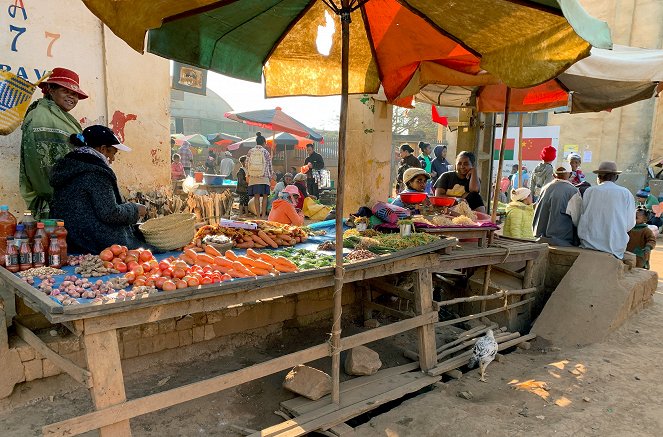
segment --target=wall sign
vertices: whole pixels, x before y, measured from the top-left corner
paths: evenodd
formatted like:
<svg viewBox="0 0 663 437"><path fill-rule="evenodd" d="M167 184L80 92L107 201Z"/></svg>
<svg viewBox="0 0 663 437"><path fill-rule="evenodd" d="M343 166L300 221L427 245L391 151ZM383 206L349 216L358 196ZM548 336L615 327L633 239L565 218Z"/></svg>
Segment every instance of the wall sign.
<svg viewBox="0 0 663 437"><path fill-rule="evenodd" d="M174 89L202 95L206 95L206 90L207 70L185 64L174 62L174 65L172 81L172 88Z"/></svg>

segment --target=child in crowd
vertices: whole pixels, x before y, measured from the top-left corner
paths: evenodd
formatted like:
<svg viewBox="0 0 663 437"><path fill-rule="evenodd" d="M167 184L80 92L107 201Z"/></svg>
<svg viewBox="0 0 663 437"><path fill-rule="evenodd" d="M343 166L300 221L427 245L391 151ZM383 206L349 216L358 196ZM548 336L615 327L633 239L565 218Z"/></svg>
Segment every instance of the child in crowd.
<svg viewBox="0 0 663 437"><path fill-rule="evenodd" d="M172 158L171 169L171 180L175 181L185 179L185 173L183 165L181 161L181 157L179 154L175 153Z"/></svg>
<svg viewBox="0 0 663 437"><path fill-rule="evenodd" d="M245 155L239 158L240 168L237 173L237 185L236 192L239 196L239 211L240 215L248 214L248 206L249 202L248 187L247 177L245 167L247 156Z"/></svg>
<svg viewBox="0 0 663 437"><path fill-rule="evenodd" d="M533 225L534 211L532 203L531 189L522 187L511 191L511 201L506 208L506 217L503 229L503 236L526 239L533 239Z"/></svg>
<svg viewBox="0 0 663 437"><path fill-rule="evenodd" d="M552 146L546 146L540 153L541 162L535 168L531 177L531 185L530 185L534 199L537 201L543 187L554 180L553 174L554 172L552 163L556 160L556 149Z"/></svg>
<svg viewBox="0 0 663 437"><path fill-rule="evenodd" d="M572 170L569 180L573 185L579 185L585 181L585 176L580 167L581 161L581 157L579 153L571 152L567 158Z"/></svg>
<svg viewBox="0 0 663 437"><path fill-rule="evenodd" d="M636 210L636 224L632 230L628 232L629 240L626 250L635 254L636 256L636 267L648 269L650 268L649 263L651 250L655 248L656 244L656 238L653 232L646 223L649 215L648 211L645 208L639 207Z"/></svg>

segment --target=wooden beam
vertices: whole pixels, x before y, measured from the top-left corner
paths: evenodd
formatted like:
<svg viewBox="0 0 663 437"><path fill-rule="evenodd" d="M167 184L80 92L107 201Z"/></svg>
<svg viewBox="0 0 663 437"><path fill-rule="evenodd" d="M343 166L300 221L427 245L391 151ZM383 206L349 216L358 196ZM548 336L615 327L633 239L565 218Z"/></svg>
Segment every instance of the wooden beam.
<svg viewBox="0 0 663 437"><path fill-rule="evenodd" d="M523 278L523 274L503 267L497 265L492 267L498 271L518 279L522 280Z"/></svg>
<svg viewBox="0 0 663 437"><path fill-rule="evenodd" d="M435 366L437 362L436 355L436 346L435 325L431 323L417 327L419 363L422 370L425 371ZM433 295L432 276L431 272L426 269L422 269L416 271L414 288L415 300L415 309L417 314L425 314L431 312L432 308Z"/></svg>
<svg viewBox="0 0 663 437"><path fill-rule="evenodd" d="M372 311L378 311L384 314L401 319L406 319L411 317L414 315L408 313L391 308L384 305L379 304L372 302L364 302L364 307Z"/></svg>
<svg viewBox="0 0 663 437"><path fill-rule="evenodd" d="M523 275L523 287L531 287L534 285L533 282L533 267L534 261L532 260L527 260L526 262L526 266L525 271Z"/></svg>
<svg viewBox="0 0 663 437"><path fill-rule="evenodd" d="M453 305L459 303L464 303L482 301L504 298L509 296L518 295L524 295L534 293L539 290L536 288L527 288L529 289L517 290L501 290L495 293L486 296L476 295L443 301L436 302L440 307Z"/></svg>
<svg viewBox="0 0 663 437"><path fill-rule="evenodd" d="M17 335L40 354L51 361L56 366L71 376L75 380L79 382L88 388L93 386L92 374L87 370L80 367L71 361L61 356L48 347L40 338L27 328L16 322L15 323L16 331Z"/></svg>
<svg viewBox="0 0 663 437"><path fill-rule="evenodd" d="M94 378L94 385L90 389L94 406L98 410L113 406L120 407L126 401L126 397L118 343L117 333L115 329L95 334L86 334L83 339L88 367ZM120 419L106 425L98 425L100 437L131 437L131 432L129 419Z"/></svg>
<svg viewBox="0 0 663 437"><path fill-rule="evenodd" d="M490 285L490 275L492 266L491 265L487 265L484 269L484 275L483 279L482 294L484 297L488 294L488 290ZM482 312L486 310L486 301L482 299L481 304L481 308L480 308Z"/></svg>
<svg viewBox="0 0 663 437"><path fill-rule="evenodd" d="M507 306L463 317L451 320L444 321L435 323L435 327L452 325L458 323L466 321L505 311L522 306L531 302L535 299L534 298L530 298L525 300L511 304Z"/></svg>
<svg viewBox="0 0 663 437"><path fill-rule="evenodd" d="M310 361L329 356L329 344L322 344L222 375L137 399L134 399L93 412L43 427L43 434L50 436L68 436L78 434L126 420L227 389ZM345 350L400 333L437 320L437 312L422 315L346 337L341 339L341 349Z"/></svg>

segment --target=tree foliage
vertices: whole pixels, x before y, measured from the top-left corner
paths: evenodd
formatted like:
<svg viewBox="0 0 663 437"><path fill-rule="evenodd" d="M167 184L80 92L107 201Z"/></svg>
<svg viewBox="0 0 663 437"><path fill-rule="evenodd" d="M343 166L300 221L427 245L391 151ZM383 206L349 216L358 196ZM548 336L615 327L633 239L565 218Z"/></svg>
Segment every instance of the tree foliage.
<svg viewBox="0 0 663 437"><path fill-rule="evenodd" d="M433 144L437 141L437 124L432 121L431 114L431 105L418 102L414 108L405 108L394 106L392 121L392 133L396 135L412 135L421 138L421 140Z"/></svg>

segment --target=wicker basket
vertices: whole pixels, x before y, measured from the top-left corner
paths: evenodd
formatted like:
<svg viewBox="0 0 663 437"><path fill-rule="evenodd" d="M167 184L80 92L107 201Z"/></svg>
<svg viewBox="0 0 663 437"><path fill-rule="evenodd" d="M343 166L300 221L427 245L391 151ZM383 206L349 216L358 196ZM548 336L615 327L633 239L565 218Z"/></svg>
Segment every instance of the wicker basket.
<svg viewBox="0 0 663 437"><path fill-rule="evenodd" d="M148 243L162 250L171 250L178 249L190 243L195 234L195 215L188 213L176 213L167 216L151 219L138 226Z"/></svg>

